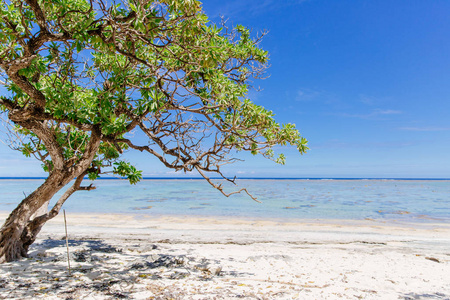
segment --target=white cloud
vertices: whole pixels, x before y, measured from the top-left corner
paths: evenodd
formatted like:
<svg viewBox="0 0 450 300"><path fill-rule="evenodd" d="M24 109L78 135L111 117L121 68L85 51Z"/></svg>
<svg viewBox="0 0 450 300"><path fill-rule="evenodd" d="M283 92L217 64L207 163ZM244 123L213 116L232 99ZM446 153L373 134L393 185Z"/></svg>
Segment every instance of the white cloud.
<svg viewBox="0 0 450 300"><path fill-rule="evenodd" d="M388 109L384 110L378 109L374 111L373 114L378 115L386 115L399 114L403 113L401 111Z"/></svg>
<svg viewBox="0 0 450 300"><path fill-rule="evenodd" d="M215 12L212 13L211 17L217 17L224 16L226 20L228 18L233 17L239 14L249 14L254 16L269 11L280 9L286 6L299 4L308 0L286 0L282 1L274 0L258 0L250 1L234 0L232 1L223 1L223 5L218 7Z"/></svg>
<svg viewBox="0 0 450 300"><path fill-rule="evenodd" d="M398 130L411 131L420 131L424 132L437 131L450 131L450 127L402 127L397 129L400 129Z"/></svg>
<svg viewBox="0 0 450 300"><path fill-rule="evenodd" d="M354 142L350 142L342 141L335 139L314 145L310 145L315 149L363 149L386 148L386 149L393 148L401 148L414 146L423 142L419 141L394 141L372 142L359 142L361 143Z"/></svg>
<svg viewBox="0 0 450 300"><path fill-rule="evenodd" d="M370 96L364 95L360 95L359 97L359 101L367 105L371 105L375 104L376 100L375 98Z"/></svg>
<svg viewBox="0 0 450 300"><path fill-rule="evenodd" d="M255 174L255 171L245 171L239 170L234 173L238 174Z"/></svg>
<svg viewBox="0 0 450 300"><path fill-rule="evenodd" d="M378 106L383 105L392 101L393 101L391 97L387 96L388 97L385 96L381 97L368 95L364 94L360 94L359 97L359 102L369 106L373 106L377 105Z"/></svg>
<svg viewBox="0 0 450 300"><path fill-rule="evenodd" d="M297 94L295 98L296 101L309 101L313 100L317 98L322 94L324 93L315 90L307 89L301 89L297 91Z"/></svg>
<svg viewBox="0 0 450 300"><path fill-rule="evenodd" d="M371 119L376 118L381 116L402 114L402 111L389 109L376 109L372 111L372 112L364 114L350 114L346 113L338 114L339 116L346 117L354 118L367 119Z"/></svg>

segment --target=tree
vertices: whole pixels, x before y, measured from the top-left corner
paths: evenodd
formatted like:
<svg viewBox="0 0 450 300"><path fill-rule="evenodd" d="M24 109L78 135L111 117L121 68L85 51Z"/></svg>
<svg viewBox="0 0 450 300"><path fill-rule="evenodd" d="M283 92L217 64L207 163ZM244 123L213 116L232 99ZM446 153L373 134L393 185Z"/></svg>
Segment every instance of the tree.
<svg viewBox="0 0 450 300"><path fill-rule="evenodd" d="M167 168L187 172L196 171L226 196L221 185L211 180L209 174L217 174L229 181L235 181L222 175L221 166L233 162L232 151L249 151L284 164L284 155L274 157L273 145L295 145L300 153L307 151L306 142L292 124L280 125L274 121L272 112L252 103L246 96L252 80L261 77L267 65L269 55L258 46L262 35L252 38L248 29L239 25L232 28L211 24L201 9L201 2L193 0L132 0L112 3L101 0L3 0L0 9L0 51L1 81L4 92L0 99L0 107L11 124L8 132L20 138L13 147L27 156L33 156L40 160L48 176L44 183L22 201L7 219L0 231L0 263L27 257L27 252L45 222L57 215L64 202L76 191L95 189L93 185L81 186L85 176L92 180L108 172L127 178L133 185L142 178L141 172L120 157L124 151L138 150L157 157ZM52 209L47 210L48 203L57 192L71 183ZM135 139L131 132L138 132L147 139Z"/></svg>

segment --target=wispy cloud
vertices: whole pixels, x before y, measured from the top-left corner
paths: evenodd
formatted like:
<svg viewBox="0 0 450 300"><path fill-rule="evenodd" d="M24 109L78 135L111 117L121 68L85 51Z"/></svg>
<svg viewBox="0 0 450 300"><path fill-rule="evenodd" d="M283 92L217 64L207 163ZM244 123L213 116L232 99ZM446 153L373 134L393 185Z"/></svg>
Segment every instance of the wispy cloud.
<svg viewBox="0 0 450 300"><path fill-rule="evenodd" d="M239 175L246 174L253 174L257 173L254 171L245 171L240 170L236 171L236 174L241 174Z"/></svg>
<svg viewBox="0 0 450 300"><path fill-rule="evenodd" d="M400 127L399 130L410 131L428 132L435 131L450 131L450 127Z"/></svg>
<svg viewBox="0 0 450 300"><path fill-rule="evenodd" d="M348 107L348 104L340 100L338 96L325 90L318 89L312 88L305 88L301 87L303 88L298 88L296 92L290 93L292 92L286 92L286 97L290 100L288 101L294 100L298 102L313 102L319 105L327 105L327 107L331 107L338 109L344 109Z"/></svg>
<svg viewBox="0 0 450 300"><path fill-rule="evenodd" d="M391 115L397 115L402 114L402 111L389 109L376 109L372 111L372 112L364 114L354 114L344 113L338 114L339 116L352 118L369 119L378 118L376 117Z"/></svg>
<svg viewBox="0 0 450 300"><path fill-rule="evenodd" d="M295 98L296 101L310 101L316 99L322 95L323 93L319 91L308 89L301 89L297 91L297 94Z"/></svg>
<svg viewBox="0 0 450 300"><path fill-rule="evenodd" d="M365 94L360 94L358 99L360 103L370 106L380 106L390 102L391 100L392 102L392 98L387 96L381 96L383 97L369 95Z"/></svg>
<svg viewBox="0 0 450 300"><path fill-rule="evenodd" d="M276 0L267 0L251 1L233 0L231 1L223 1L223 5L219 6L212 14L211 17L217 17L224 16L225 18L234 17L237 15L245 13L245 14L255 16L267 11L271 11L285 7L291 5L299 4L309 0L286 0L282 1Z"/></svg>
<svg viewBox="0 0 450 300"><path fill-rule="evenodd" d="M385 110L378 109L374 111L373 114L378 115L386 115L401 114L402 112L398 110L385 109Z"/></svg>
<svg viewBox="0 0 450 300"><path fill-rule="evenodd" d="M368 105L372 105L376 103L376 98L370 96L364 95L360 95L359 97L359 101L364 104Z"/></svg>
<svg viewBox="0 0 450 300"><path fill-rule="evenodd" d="M331 140L321 143L315 145L311 142L311 148L316 149L364 149L385 148L387 149L392 148L401 148L414 146L422 142L420 141L396 141L374 142L365 142L357 143L347 142L334 139L336 140Z"/></svg>

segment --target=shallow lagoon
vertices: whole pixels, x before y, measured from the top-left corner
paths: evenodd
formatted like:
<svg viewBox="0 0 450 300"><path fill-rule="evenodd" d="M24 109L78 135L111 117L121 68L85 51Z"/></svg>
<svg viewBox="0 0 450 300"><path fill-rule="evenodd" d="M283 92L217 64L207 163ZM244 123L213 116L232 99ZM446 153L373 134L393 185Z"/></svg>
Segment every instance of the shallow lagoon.
<svg viewBox="0 0 450 300"><path fill-rule="evenodd" d="M95 182L97 189L89 192L81 191L73 195L62 208L69 212L121 213L145 214L150 215L229 216L243 218L272 218L289 220L316 219L341 219L360 220L365 219L398 220L410 222L450 222L450 181L445 180L289 180L266 179L262 180L243 179L238 181L240 187L245 187L263 203L257 203L243 193L226 198L203 180L158 180L152 179L142 181L135 186L130 186L126 180L99 180ZM0 180L1 195L0 202L0 211L11 211L24 196L32 192L43 180ZM227 184L227 191L232 191L237 188Z"/></svg>

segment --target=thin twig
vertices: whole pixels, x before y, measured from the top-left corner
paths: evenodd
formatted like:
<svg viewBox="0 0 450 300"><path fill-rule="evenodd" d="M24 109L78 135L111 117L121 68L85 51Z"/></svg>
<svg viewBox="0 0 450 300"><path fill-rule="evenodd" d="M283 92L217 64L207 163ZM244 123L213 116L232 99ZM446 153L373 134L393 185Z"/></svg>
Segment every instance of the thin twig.
<svg viewBox="0 0 450 300"><path fill-rule="evenodd" d="M68 239L67 228L66 215L65 210L63 210L64 216L65 231L66 239L67 256L68 262L68 268L69 278L71 275L70 258L69 250Z"/></svg>

